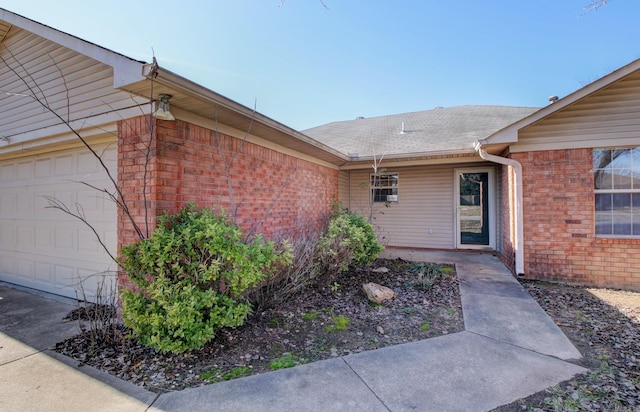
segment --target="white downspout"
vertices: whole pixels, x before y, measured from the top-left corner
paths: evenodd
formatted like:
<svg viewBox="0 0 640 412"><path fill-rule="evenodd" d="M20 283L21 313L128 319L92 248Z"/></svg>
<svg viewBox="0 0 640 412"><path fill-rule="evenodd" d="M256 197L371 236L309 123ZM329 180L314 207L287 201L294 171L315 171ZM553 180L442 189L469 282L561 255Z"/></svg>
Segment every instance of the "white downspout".
<svg viewBox="0 0 640 412"><path fill-rule="evenodd" d="M515 213L516 219L515 226L515 269L516 275L524 275L524 248L523 225L523 211L522 166L519 162L515 160L494 155L488 154L479 141L475 141L474 147L482 159L496 163L513 167L515 176Z"/></svg>

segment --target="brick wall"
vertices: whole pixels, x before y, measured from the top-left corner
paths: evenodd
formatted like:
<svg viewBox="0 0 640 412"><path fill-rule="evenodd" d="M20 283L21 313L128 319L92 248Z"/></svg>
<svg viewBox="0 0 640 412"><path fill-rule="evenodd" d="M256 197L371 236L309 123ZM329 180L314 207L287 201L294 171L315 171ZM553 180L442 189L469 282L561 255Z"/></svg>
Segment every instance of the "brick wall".
<svg viewBox="0 0 640 412"><path fill-rule="evenodd" d="M523 165L524 211L524 244L525 276L530 278L607 287L640 290L640 239L617 239L597 238L594 234L594 207L592 149L572 149L511 154L513 158Z"/></svg>
<svg viewBox="0 0 640 412"><path fill-rule="evenodd" d="M513 172L510 167L503 165L499 175L501 179L499 183L501 187L498 209L501 213L500 219L501 223L500 225L501 233L499 238L501 242L499 249L500 252L499 257L506 266L515 270L515 194L514 187L515 177Z"/></svg>
<svg viewBox="0 0 640 412"><path fill-rule="evenodd" d="M121 121L118 127L119 138L118 157L118 178L124 197L138 225L144 229L144 199L142 193L144 178L146 145L151 149L146 171L148 219L151 232L156 225L155 217L165 211L174 212L190 202L202 207L222 208L230 215L235 204L237 222L244 230L263 234L268 238L284 235L295 236L297 231L322 228L331 206L338 198L338 171L267 148L182 121L168 121L156 120L156 131L150 145L149 117L140 117ZM118 212L118 246L137 239L131 223L123 212ZM230 190L227 175L231 176L232 191Z"/></svg>

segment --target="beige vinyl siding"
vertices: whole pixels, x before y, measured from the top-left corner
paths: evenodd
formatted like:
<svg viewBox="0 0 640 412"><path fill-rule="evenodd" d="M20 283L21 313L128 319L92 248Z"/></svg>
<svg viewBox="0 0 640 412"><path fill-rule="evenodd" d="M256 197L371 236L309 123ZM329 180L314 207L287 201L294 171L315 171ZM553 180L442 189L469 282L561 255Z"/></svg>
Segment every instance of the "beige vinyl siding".
<svg viewBox="0 0 640 412"><path fill-rule="evenodd" d="M583 99L521 130L519 136L519 142L511 146L512 152L610 146L637 145L640 141L640 71L613 84L606 88Z"/></svg>
<svg viewBox="0 0 640 412"><path fill-rule="evenodd" d="M0 54L12 70L2 64L3 68L0 72L0 89L8 93L0 102L0 134L10 139L15 143L29 139L27 133L63 123L62 121L39 104L38 100L52 109L65 120L90 119L82 122L84 126L92 125L91 118L122 109L146 103L146 99L132 99L131 94L113 89L113 71L111 67L13 26L0 46Z"/></svg>
<svg viewBox="0 0 640 412"><path fill-rule="evenodd" d="M342 205L344 207L350 208L350 201L349 196L350 186L349 188L350 180L350 175L348 171L339 171L338 176L338 200Z"/></svg>
<svg viewBox="0 0 640 412"><path fill-rule="evenodd" d="M397 172L399 176L399 185L398 202L391 202L388 208L382 203L374 203L373 224L382 242L386 246L454 249L454 233L453 180L454 166L421 166L423 167L385 168L385 172ZM370 170L365 170L351 171L350 198L350 208L365 216L369 217L369 205L368 201Z"/></svg>

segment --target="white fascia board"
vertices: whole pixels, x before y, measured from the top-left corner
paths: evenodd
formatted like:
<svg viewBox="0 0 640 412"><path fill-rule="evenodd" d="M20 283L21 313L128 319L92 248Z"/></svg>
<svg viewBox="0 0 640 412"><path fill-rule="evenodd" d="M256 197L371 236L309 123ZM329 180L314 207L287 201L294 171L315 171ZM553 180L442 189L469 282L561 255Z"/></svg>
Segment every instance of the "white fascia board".
<svg viewBox="0 0 640 412"><path fill-rule="evenodd" d="M127 57L92 43L34 21L15 14L0 8L0 19L46 39L112 67L114 71L114 88L118 88L144 79L142 72L143 63Z"/></svg>

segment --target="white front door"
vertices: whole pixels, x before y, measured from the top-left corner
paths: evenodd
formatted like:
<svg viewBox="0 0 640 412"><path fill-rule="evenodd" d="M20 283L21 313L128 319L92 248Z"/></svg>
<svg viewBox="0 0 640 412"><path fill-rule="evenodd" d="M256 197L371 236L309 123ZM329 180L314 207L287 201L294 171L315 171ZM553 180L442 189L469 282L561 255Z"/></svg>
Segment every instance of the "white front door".
<svg viewBox="0 0 640 412"><path fill-rule="evenodd" d="M455 197L457 242L456 247L466 249L495 249L495 223L496 219L494 203L494 170L490 168L457 169L455 175Z"/></svg>

